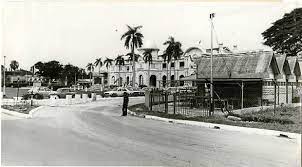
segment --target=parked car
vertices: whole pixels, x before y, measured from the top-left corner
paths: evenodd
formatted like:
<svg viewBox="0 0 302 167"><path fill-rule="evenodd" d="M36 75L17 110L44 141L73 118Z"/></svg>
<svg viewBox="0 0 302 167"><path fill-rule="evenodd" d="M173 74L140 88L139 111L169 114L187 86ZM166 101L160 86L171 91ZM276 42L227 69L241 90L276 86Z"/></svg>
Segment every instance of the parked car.
<svg viewBox="0 0 302 167"><path fill-rule="evenodd" d="M66 98L66 95L72 95L72 97L74 97L76 93L77 92L73 90L75 89L65 88L60 88L55 92L53 92L53 95L55 95L59 98Z"/></svg>
<svg viewBox="0 0 302 167"><path fill-rule="evenodd" d="M144 96L145 95L145 91L139 88L135 88L129 87L130 88L126 88L130 91L130 95L133 96Z"/></svg>
<svg viewBox="0 0 302 167"><path fill-rule="evenodd" d="M55 91L53 91L47 87L33 87L27 91L27 94L32 95L33 95L33 98L38 99L48 98L51 96L49 95L55 93Z"/></svg>
<svg viewBox="0 0 302 167"><path fill-rule="evenodd" d="M114 88L114 89L110 91L104 92L104 96L109 97L107 96L115 97L120 96L124 96L122 95L126 92L130 95L131 95L131 91L129 89L121 87L116 87L118 88Z"/></svg>

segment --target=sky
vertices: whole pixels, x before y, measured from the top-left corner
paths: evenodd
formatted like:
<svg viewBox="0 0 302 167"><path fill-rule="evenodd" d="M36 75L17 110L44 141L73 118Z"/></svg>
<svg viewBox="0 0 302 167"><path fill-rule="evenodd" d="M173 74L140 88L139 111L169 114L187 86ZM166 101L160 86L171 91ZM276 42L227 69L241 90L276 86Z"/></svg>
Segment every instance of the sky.
<svg viewBox="0 0 302 167"><path fill-rule="evenodd" d="M1 20L2 24L1 28L2 46L0 51L2 55L1 64L3 64L3 56L6 55L6 66L7 68L11 60L17 60L22 69L28 69L38 61L47 62L45 61L56 60L64 64L70 63L83 68L89 63L100 57L104 60L106 57L114 58L119 54L125 54L130 52L124 48L124 43L120 39L122 34L127 31L126 25L135 26L140 25L144 26L141 30L144 36L144 41L153 41L161 51L165 49L164 43L170 35L183 44L182 49L185 50L189 47L195 45L200 41L203 48L210 48L210 25L209 14L213 12L216 14L213 21L215 29L214 47L217 46L217 42L232 48L233 45L237 45L239 50L250 50L261 49L270 50L270 48L263 45L263 40L261 33L271 26L273 22L283 17L284 13L289 12L296 7L300 7L302 3L295 0L272 2L160 2L127 2L86 0L7 0L2 3L1 14Z"/></svg>

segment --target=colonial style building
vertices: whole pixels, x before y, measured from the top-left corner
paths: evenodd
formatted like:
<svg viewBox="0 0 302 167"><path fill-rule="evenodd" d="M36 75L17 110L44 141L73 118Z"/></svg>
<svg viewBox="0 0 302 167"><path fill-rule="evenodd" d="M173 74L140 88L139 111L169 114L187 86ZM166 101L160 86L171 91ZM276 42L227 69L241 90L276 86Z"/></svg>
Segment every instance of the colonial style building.
<svg viewBox="0 0 302 167"><path fill-rule="evenodd" d="M196 67L194 63L192 58L186 54L182 55L180 59L170 62L168 65L159 54L159 50L155 44L151 42L146 42L146 44L139 50L140 54L138 61L135 66L136 72L135 85L137 86L144 85L154 87L164 86L167 80L167 76L169 81L178 80L185 77L189 76L195 73L195 69ZM129 61L127 57L125 57L125 66L119 66L114 64L108 69L108 73L107 84L110 85L118 85L118 79L119 77L123 86L131 85L132 79L132 72L133 68L132 61ZM149 64L144 62L142 54L146 49L152 49L152 57L153 61L149 68ZM150 69L150 78L147 74ZM102 73L106 73L104 70ZM105 68L102 69L105 70Z"/></svg>

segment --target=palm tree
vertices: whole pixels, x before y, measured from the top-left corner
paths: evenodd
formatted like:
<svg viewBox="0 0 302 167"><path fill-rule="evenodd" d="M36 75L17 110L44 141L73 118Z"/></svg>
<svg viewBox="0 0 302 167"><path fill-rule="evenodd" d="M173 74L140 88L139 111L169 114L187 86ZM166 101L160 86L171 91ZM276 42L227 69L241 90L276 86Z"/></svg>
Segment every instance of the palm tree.
<svg viewBox="0 0 302 167"><path fill-rule="evenodd" d="M125 65L125 61L123 57L123 55L118 55L116 59L115 60L116 64L114 64L119 66L118 84L120 87L122 83L121 84L120 74L121 66L124 66Z"/></svg>
<svg viewBox="0 0 302 167"><path fill-rule="evenodd" d="M145 50L143 53L144 58L143 56L143 58L146 64L147 62L148 64L148 83L150 87L150 65L151 65L153 60L152 59L152 50L151 49L147 49L149 50Z"/></svg>
<svg viewBox="0 0 302 167"><path fill-rule="evenodd" d="M10 64L11 69L12 69L14 72L17 68L18 70L19 64L16 60L12 60Z"/></svg>
<svg viewBox="0 0 302 167"><path fill-rule="evenodd" d="M167 45L168 45L162 56L167 63L169 63L169 65L168 65L169 67L172 60L173 58L174 60L174 78L176 78L175 75L175 61L178 60L183 53L182 49L181 48L181 43L177 41L175 41L174 37L172 37L170 36L168 40L162 44ZM170 76L169 76L171 79L171 66L170 69ZM167 77L168 75L168 68L167 69Z"/></svg>
<svg viewBox="0 0 302 167"><path fill-rule="evenodd" d="M102 58L97 58L94 64L95 67L97 67L98 65L99 69L99 75L100 73L100 69L103 65L103 63L101 59Z"/></svg>
<svg viewBox="0 0 302 167"><path fill-rule="evenodd" d="M86 67L87 67L87 69L90 73L90 83L92 79L92 72L94 69L94 65L92 63L88 63Z"/></svg>
<svg viewBox="0 0 302 167"><path fill-rule="evenodd" d="M128 31L123 34L121 38L121 40L125 39L125 43L124 45L128 50L130 47L131 51L131 54L134 55L134 49L137 48L141 47L143 43L142 40L143 36L138 30L143 27L141 26L131 27L128 25L127 24L128 30ZM132 82L132 86L135 86L135 59L132 59L133 63L133 73Z"/></svg>
<svg viewBox="0 0 302 167"><path fill-rule="evenodd" d="M110 67L108 66L111 66L113 61L115 60L108 58L107 57L104 61L104 63L107 69Z"/></svg>
<svg viewBox="0 0 302 167"><path fill-rule="evenodd" d="M97 58L94 64L96 68L98 65L99 71L99 77L100 75L100 69L103 65L103 63L101 59L102 58ZM104 80L102 77L101 82L102 86L103 84L103 80Z"/></svg>

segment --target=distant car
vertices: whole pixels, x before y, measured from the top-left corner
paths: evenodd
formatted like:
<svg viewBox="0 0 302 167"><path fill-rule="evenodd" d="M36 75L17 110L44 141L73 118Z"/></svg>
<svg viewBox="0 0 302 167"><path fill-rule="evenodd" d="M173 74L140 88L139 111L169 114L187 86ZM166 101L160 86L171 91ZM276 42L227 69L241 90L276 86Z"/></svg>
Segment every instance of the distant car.
<svg viewBox="0 0 302 167"><path fill-rule="evenodd" d="M27 91L28 94L33 95L33 98L38 99L48 98L51 96L49 95L55 93L55 91L53 91L50 89L46 87L33 87Z"/></svg>
<svg viewBox="0 0 302 167"><path fill-rule="evenodd" d="M144 96L145 95L145 91L139 88L135 88L129 87L130 88L126 88L130 91L130 95L133 96Z"/></svg>
<svg viewBox="0 0 302 167"><path fill-rule="evenodd" d="M57 91L52 93L52 95L55 95L59 98L66 98L66 95L72 95L72 97L74 97L76 93L77 92L73 90L75 89L65 88L59 88Z"/></svg>
<svg viewBox="0 0 302 167"><path fill-rule="evenodd" d="M126 91L130 96L132 92L128 89L127 88L119 87L118 88L114 88L114 89L110 91L104 92L104 96L108 96L106 97L110 96L112 97L123 96L123 95Z"/></svg>

